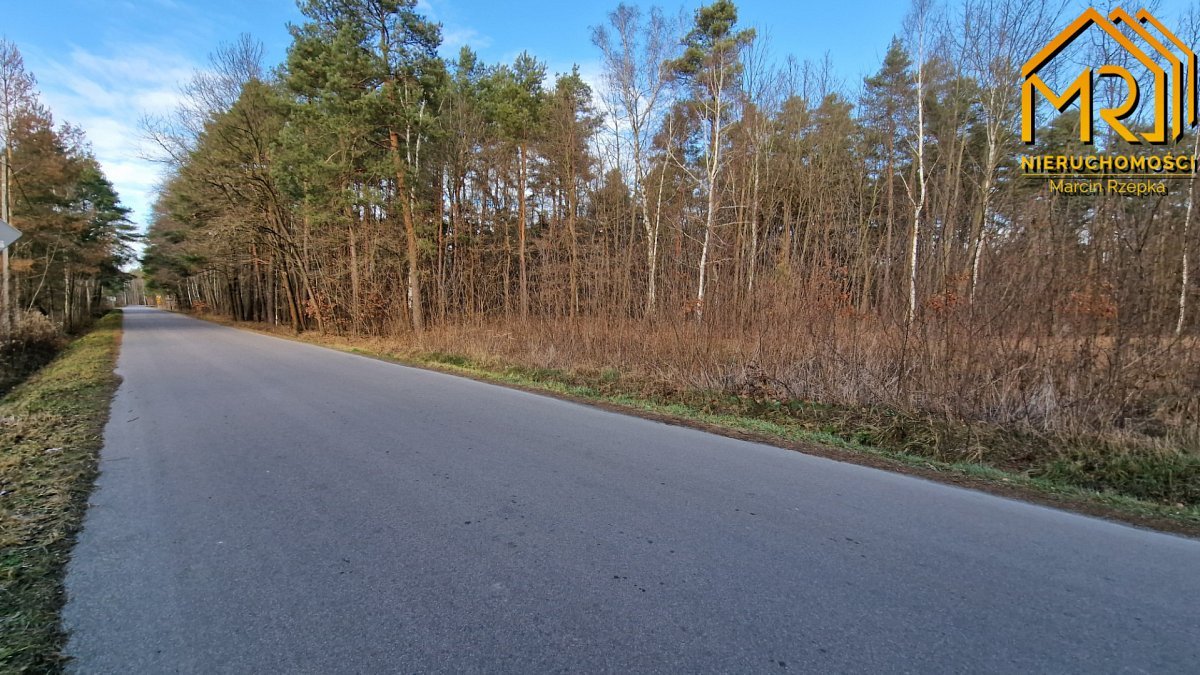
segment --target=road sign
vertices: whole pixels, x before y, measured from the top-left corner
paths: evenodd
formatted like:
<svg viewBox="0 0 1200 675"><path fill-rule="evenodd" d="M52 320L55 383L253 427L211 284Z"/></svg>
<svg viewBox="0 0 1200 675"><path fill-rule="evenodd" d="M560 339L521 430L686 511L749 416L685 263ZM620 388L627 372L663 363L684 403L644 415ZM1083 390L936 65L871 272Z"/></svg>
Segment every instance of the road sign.
<svg viewBox="0 0 1200 675"><path fill-rule="evenodd" d="M0 219L0 249L6 248L12 244L23 235L21 232L4 221Z"/></svg>

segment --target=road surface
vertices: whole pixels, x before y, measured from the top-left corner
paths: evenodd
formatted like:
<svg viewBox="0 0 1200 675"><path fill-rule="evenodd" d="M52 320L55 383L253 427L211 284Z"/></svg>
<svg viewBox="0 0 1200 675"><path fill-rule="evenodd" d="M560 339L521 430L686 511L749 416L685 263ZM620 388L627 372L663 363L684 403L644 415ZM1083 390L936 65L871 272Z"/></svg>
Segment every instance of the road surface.
<svg viewBox="0 0 1200 675"><path fill-rule="evenodd" d="M1195 672L1200 660L1200 543L913 478L598 410L591 407L219 326L156 310L129 308L118 372L123 378L106 432L99 480L69 569L65 618L74 670L87 673L682 672Z"/></svg>

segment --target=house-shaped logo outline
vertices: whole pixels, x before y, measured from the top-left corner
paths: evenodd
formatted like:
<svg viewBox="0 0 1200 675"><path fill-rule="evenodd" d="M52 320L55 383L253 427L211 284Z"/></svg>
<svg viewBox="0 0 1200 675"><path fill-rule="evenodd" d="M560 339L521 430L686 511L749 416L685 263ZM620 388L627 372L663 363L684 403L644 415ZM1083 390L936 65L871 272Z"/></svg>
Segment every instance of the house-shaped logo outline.
<svg viewBox="0 0 1200 675"><path fill-rule="evenodd" d="M1169 30L1155 17L1143 8L1137 13L1136 18L1143 24L1149 23L1183 53L1187 61L1187 74L1181 77L1177 71L1177 82L1184 82L1176 87L1178 102L1177 110L1178 118L1182 120L1182 107L1184 100L1188 103L1189 111L1187 126L1196 126L1198 122L1198 113L1197 109L1200 99L1197 88L1200 83L1200 75L1197 71L1197 54L1175 34ZM1190 88L1190 95L1184 93ZM1186 76L1186 82L1182 81Z"/></svg>
<svg viewBox="0 0 1200 675"><path fill-rule="evenodd" d="M1183 133L1184 92L1190 89L1188 124L1194 126L1196 122L1196 56L1184 43L1144 9L1138 12L1136 22L1125 10L1118 8L1107 18L1094 8L1089 8L1022 66L1022 139L1027 145L1034 142L1034 90L1040 91L1056 110L1060 112L1076 100L1080 101L1081 125L1081 140L1091 143L1092 115L1092 68L1087 68L1059 96L1038 76L1041 69L1093 25L1104 31L1153 75L1155 84L1155 130L1142 136L1150 144L1162 144L1169 140L1166 129L1168 80L1166 71L1148 54L1136 45L1116 24L1123 23L1171 63L1175 84L1172 96L1174 112L1171 139L1176 141ZM1094 71L1103 76L1120 76L1128 85L1130 96L1120 108L1100 110L1100 115L1122 138L1131 143L1140 143L1141 139L1120 122L1136 110L1140 98L1139 85L1127 69L1112 65L1102 65ZM1183 52L1188 62L1187 82L1183 81L1183 61L1141 25L1147 22Z"/></svg>

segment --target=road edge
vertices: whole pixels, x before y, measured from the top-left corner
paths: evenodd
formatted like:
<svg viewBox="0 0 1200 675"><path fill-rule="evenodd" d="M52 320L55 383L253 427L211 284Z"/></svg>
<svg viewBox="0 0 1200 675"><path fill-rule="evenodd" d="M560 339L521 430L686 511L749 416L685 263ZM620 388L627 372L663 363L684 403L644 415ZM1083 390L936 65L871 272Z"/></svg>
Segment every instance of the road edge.
<svg viewBox="0 0 1200 675"><path fill-rule="evenodd" d="M103 317L87 333L71 342L57 357L0 401L0 440L5 444L3 521L12 521L0 547L0 672L61 672L68 660L63 653L67 637L60 620L66 600L65 573L98 473L98 460L114 394L121 381L115 371L122 337L122 315L118 310Z"/></svg>
<svg viewBox="0 0 1200 675"><path fill-rule="evenodd" d="M326 336L307 333L298 336L270 330L256 325L213 316L202 316L170 310L180 315L225 327L403 366L440 373L589 406L620 414L702 431L721 436L790 450L804 454L906 475L1135 527L1200 540L1200 520L1176 515L1167 507L1122 496L1069 486L1060 486L979 464L951 464L862 445L834 438L797 438L744 428L732 416L711 414L629 397L586 393L579 388L559 383L535 382L501 372L409 358L335 343Z"/></svg>

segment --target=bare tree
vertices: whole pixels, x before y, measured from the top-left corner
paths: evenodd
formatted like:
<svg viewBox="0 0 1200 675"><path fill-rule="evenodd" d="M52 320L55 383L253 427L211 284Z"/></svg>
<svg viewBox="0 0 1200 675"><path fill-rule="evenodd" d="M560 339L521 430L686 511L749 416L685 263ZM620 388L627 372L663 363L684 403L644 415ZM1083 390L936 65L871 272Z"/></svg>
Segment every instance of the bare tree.
<svg viewBox="0 0 1200 675"><path fill-rule="evenodd" d="M916 127L911 139L915 175L911 180L904 178L905 187L913 209L913 217L910 227L907 265L908 269L908 302L905 323L911 325L916 316L917 296L916 291L919 243L927 193L925 101L926 89L926 63L932 5L931 0L913 0L909 14L906 18L905 24L916 69L915 80Z"/></svg>
<svg viewBox="0 0 1200 675"><path fill-rule="evenodd" d="M26 71L23 58L15 44L0 38L0 143L4 147L0 159L0 219L12 223L12 193L13 149L12 137L17 117L35 105L35 79ZM0 332L7 333L12 325L14 304L11 299L9 255L9 247L5 246L0 255L0 314Z"/></svg>
<svg viewBox="0 0 1200 675"><path fill-rule="evenodd" d="M1178 304L1178 314L1175 329L1176 336L1182 334L1185 322L1190 281L1190 266L1189 251L1191 244L1189 239L1191 222L1194 209L1197 178L1194 174L1189 181L1184 220L1182 224L1181 253L1181 280ZM1185 20L1184 28L1180 32L1184 41L1195 46L1200 39L1200 6L1193 5ZM1193 144L1192 153L1193 159L1200 155L1200 129L1193 127ZM1196 92L1192 91L1191 105L1189 121L1194 125L1197 123ZM1187 76L1196 82L1196 74L1189 72ZM1197 62L1193 59L1186 67L1193 68ZM1185 114L1181 109L1178 114Z"/></svg>
<svg viewBox="0 0 1200 675"><path fill-rule="evenodd" d="M746 277L746 288L748 293L753 293L755 284L759 249L761 198L764 174L768 169L767 154L771 135L773 131L773 119L780 105L779 94L782 90L782 74L771 66L772 58L769 41L764 34L745 49L741 88L744 108L741 120L750 155L749 184L746 206L747 214L745 225L749 235Z"/></svg>
<svg viewBox="0 0 1200 675"><path fill-rule="evenodd" d="M172 112L166 115L145 115L140 121L142 136L152 147L142 152L147 158L178 167L184 163L197 138L208 122L218 115L229 110L238 99L245 84L252 80L265 80L263 44L248 34L241 34L234 42L221 44L208 58L208 67L194 72L191 79L180 87L181 99Z"/></svg>
<svg viewBox="0 0 1200 675"><path fill-rule="evenodd" d="M961 9L960 25L947 32L957 43L957 50L964 73L973 78L979 91L979 102L985 147L980 168L980 192L978 213L972 224L969 245L970 302L974 301L992 208L998 169L1016 139L1019 112L1020 68L1023 61L1049 40L1066 5L1066 0L964 0Z"/></svg>
<svg viewBox="0 0 1200 675"><path fill-rule="evenodd" d="M652 212L646 182L652 130L667 104L666 90L671 79L670 62L677 57L680 30L678 22L668 21L657 6L651 9L644 25L640 8L621 3L609 15L609 26L597 26L592 29L592 41L601 50L604 66L605 97L616 114L615 127L619 137L623 127L627 129L624 140L631 152L633 198L641 212L641 221L646 237L647 283L645 310L647 317L655 313L657 301L657 276L658 250L661 227L661 190L658 204ZM636 209L631 216L636 220Z"/></svg>
<svg viewBox="0 0 1200 675"><path fill-rule="evenodd" d="M698 282L694 313L698 321L702 318L707 288L709 259L715 230L718 205L719 180L724 166L724 134L729 124L733 96L739 84L742 52L755 38L754 29L736 30L737 10L731 0L718 0L712 4L701 8L695 14L695 25L684 39L685 53L674 64L674 70L692 86L695 101L707 126L704 163L707 200L703 243L698 268Z"/></svg>

